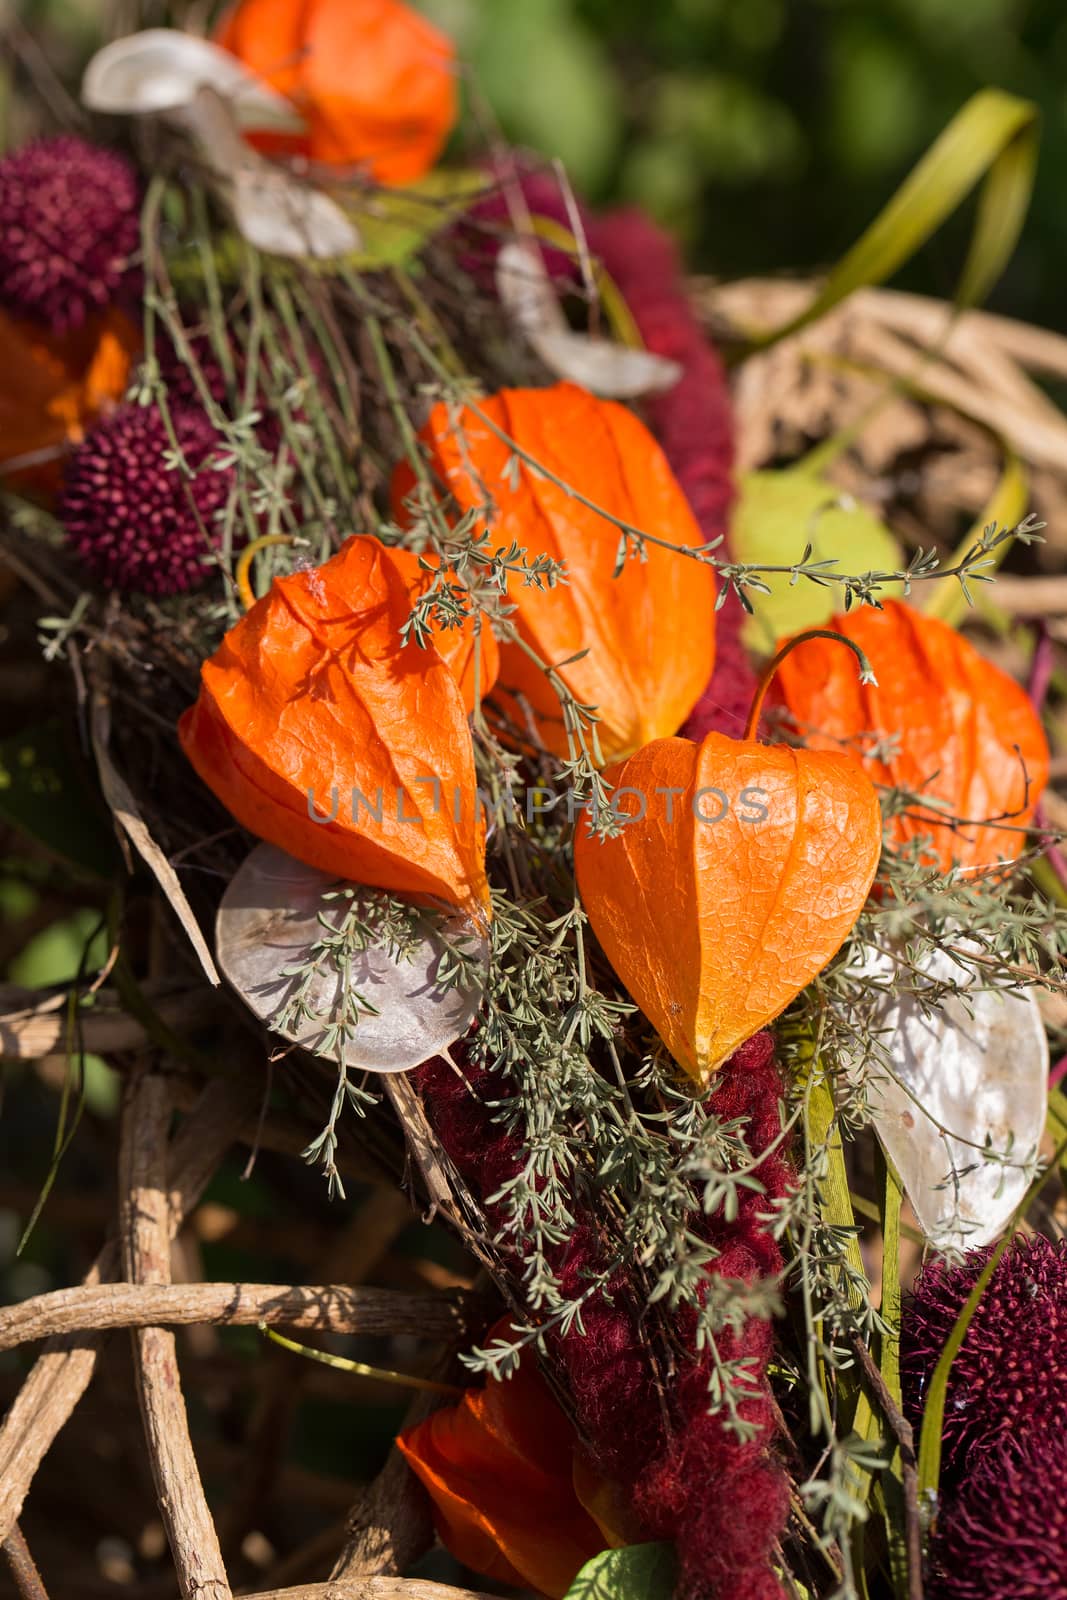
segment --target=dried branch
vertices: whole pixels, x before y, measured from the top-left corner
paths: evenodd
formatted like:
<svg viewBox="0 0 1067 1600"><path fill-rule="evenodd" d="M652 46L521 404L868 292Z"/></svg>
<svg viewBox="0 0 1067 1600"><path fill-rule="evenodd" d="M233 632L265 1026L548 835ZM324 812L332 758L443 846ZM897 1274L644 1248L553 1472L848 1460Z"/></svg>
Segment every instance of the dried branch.
<svg viewBox="0 0 1067 1600"><path fill-rule="evenodd" d="M190 1325L248 1326L264 1322L274 1326L347 1334L408 1335L435 1341L454 1340L485 1320L485 1305L476 1297L454 1292L411 1294L395 1290L342 1286L289 1286L223 1282L172 1285L104 1284L53 1291L0 1310L0 1352L37 1339L92 1330Z"/></svg>
<svg viewBox="0 0 1067 1600"><path fill-rule="evenodd" d="M100 1340L91 1334L52 1339L34 1364L0 1429L0 1540L9 1538L41 1460L68 1419L94 1375ZM245 1095L237 1085L220 1081L205 1088L196 1107L173 1141L170 1160L170 1236L175 1234L198 1201L246 1115ZM112 1242L105 1245L84 1280L88 1288L111 1280L119 1270L118 1247Z"/></svg>
<svg viewBox="0 0 1067 1600"><path fill-rule="evenodd" d="M230 1600L231 1594L218 1539L196 1464L181 1387L173 1333L150 1326L133 1333L132 1338L140 1404L162 1519L166 1528L184 1600ZM170 1276L171 1219L166 1172L166 1138L171 1106L166 1079L142 1069L131 1078L125 1095L119 1158L122 1253L127 1274L132 1283L168 1284Z"/></svg>
<svg viewBox="0 0 1067 1600"><path fill-rule="evenodd" d="M0 984L0 1054L9 1059L33 1060L67 1049L67 1014L68 992L65 988L42 999L41 992ZM84 1050L100 1054L143 1048L149 1040L142 1024L123 1010L115 992L104 988L95 996L92 1008L83 1009L79 1015L79 1032ZM192 989L175 990L172 986L157 994L146 984L156 1014L168 1027L179 1025L186 1028L216 1017L227 1001L204 984Z"/></svg>
<svg viewBox="0 0 1067 1600"><path fill-rule="evenodd" d="M127 835L154 875L194 949L208 980L215 988L222 984L214 960L171 863L152 837L139 811L136 800L125 780L115 767L109 753L111 717L109 696L104 685L102 668L97 666L91 702L90 723L91 741L102 791L113 816L121 843Z"/></svg>
<svg viewBox="0 0 1067 1600"><path fill-rule="evenodd" d="M428 1496L394 1444L382 1469L352 1508L348 1519L344 1547L331 1572L333 1582L401 1573L433 1544L434 1534ZM420 1421L441 1405L441 1398L428 1393L416 1394L405 1417L404 1427ZM448 1377L453 1360L451 1352L440 1360L432 1376Z"/></svg>
<svg viewBox="0 0 1067 1600"><path fill-rule="evenodd" d="M483 1592L453 1587L426 1580L376 1576L359 1578L333 1579L327 1582L261 1592L247 1597L247 1600L497 1600Z"/></svg>
<svg viewBox="0 0 1067 1600"><path fill-rule="evenodd" d="M20 1600L49 1600L48 1594L22 1531L16 1523L2 1547L5 1557Z"/></svg>
<svg viewBox="0 0 1067 1600"><path fill-rule="evenodd" d="M900 1449L908 1581L908 1600L924 1600L922 1526L919 1506L917 1460L912 1426L897 1404L886 1383L880 1370L862 1339L855 1338L852 1344L865 1378L874 1393Z"/></svg>

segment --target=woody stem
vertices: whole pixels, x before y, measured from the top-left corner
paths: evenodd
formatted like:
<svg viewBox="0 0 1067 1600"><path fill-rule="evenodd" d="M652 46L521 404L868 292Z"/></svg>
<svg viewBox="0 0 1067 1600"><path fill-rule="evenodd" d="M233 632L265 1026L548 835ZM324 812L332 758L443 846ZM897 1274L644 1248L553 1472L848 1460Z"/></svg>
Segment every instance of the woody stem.
<svg viewBox="0 0 1067 1600"><path fill-rule="evenodd" d="M876 684L876 679L868 657L856 643L841 633L830 629L810 629L797 634L784 645L765 666L759 680L743 735L744 739L753 740L757 734L765 697L773 677L784 660L794 648L810 640L823 638L838 642L848 647L856 657L860 667L860 682L866 684Z"/></svg>

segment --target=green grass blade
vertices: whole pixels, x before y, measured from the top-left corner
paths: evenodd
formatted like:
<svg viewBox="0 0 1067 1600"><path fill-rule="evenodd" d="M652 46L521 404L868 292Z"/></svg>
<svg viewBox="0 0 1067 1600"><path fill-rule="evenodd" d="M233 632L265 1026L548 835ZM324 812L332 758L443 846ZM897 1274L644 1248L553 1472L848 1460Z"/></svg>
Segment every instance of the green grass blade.
<svg viewBox="0 0 1067 1600"><path fill-rule="evenodd" d="M1037 108L1033 103L990 87L972 96L929 148L882 211L831 272L821 291L806 310L783 326L755 338L755 348L763 348L817 320L861 286L882 284L925 243L984 176L984 181L971 241L954 300L960 309L980 303L1001 274L1015 246L1032 191L1037 149Z"/></svg>

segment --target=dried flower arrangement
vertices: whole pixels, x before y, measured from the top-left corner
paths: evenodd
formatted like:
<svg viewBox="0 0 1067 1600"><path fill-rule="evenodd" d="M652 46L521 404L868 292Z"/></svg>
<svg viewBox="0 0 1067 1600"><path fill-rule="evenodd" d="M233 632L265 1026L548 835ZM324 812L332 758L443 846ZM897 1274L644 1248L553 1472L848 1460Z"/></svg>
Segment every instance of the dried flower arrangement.
<svg viewBox="0 0 1067 1600"><path fill-rule="evenodd" d="M90 110L130 116L128 150L58 134L0 160L0 317L12 354L3 399L4 560L41 605L46 658L65 665L105 802L170 915L164 955L137 933L121 876L108 905L108 960L65 994L72 1098L93 1030L126 1019L113 1049L127 1074L119 1155L120 1229L81 1287L0 1311L0 1344L50 1339L0 1427L0 1540L25 1594L39 1593L17 1523L37 1467L95 1373L102 1329L127 1325L160 1506L182 1595L229 1596L228 1562L199 1474L169 1325L198 1321L422 1338L444 1348L417 1373L375 1372L419 1392L384 1470L352 1511L331 1579L271 1596L467 1595L405 1574L435 1534L477 1581L553 1596L707 1600L984 1600L1060 1593L1064 1539L1055 1461L1063 1424L1054 1333L1067 1308L1062 1238L1047 1196L1065 1154L1067 1120L1038 999L1062 993L1067 899L1043 713L1056 674L1048 631L1021 636L988 600L978 612L1010 647L1000 665L958 629L995 567L1032 547L1021 444L960 403L1008 462L963 541L915 537L916 509L882 521L850 495L886 419L951 406L948 351L983 334L973 310L916 333L910 368L844 355L846 415L774 436L774 381L905 255L989 168L959 302L972 307L998 275L1021 219L1033 149L1030 109L993 91L971 103L823 288L766 328L742 329L728 289L708 296L731 379L664 236L640 214L592 215L557 171L497 144L477 169L435 166L457 112L450 44L397 0L237 0L211 42L160 28L115 41L90 64L82 95ZM461 1241L470 1269L464 1293L170 1282L169 1249L226 1149L241 1137L313 1163L339 1203L348 1175L402 1188ZM28 1002L0 1019L16 1056L54 1048L49 1006ZM734 472L735 403L766 444ZM931 1253L908 1295L901 1236ZM1027 689L1010 671L1030 647Z"/></svg>

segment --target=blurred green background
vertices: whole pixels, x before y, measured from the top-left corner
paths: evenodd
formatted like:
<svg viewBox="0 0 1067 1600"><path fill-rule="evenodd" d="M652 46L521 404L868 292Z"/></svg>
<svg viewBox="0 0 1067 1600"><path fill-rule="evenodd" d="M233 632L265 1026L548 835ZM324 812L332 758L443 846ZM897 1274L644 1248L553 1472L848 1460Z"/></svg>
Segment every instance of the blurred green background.
<svg viewBox="0 0 1067 1600"><path fill-rule="evenodd" d="M694 270L728 276L812 270L830 264L845 250L916 159L971 93L991 83L1033 99L1043 111L1042 148L1036 195L1021 247L993 302L995 307L1056 327L1067 325L1061 282L1067 251L1067 7L1062 0L414 0L455 38L483 100L508 136L565 162L577 187L599 202L639 202L675 231ZM177 19L205 31L219 8L208 0L15 0L14 13L51 61L71 68L71 83L100 36ZM964 211L933 241L898 282L921 291L950 295L963 253L969 219ZM476 96L469 96L469 125L477 119Z"/></svg>
<svg viewBox="0 0 1067 1600"><path fill-rule="evenodd" d="M797 271L829 265L848 247L906 171L970 94L991 83L1037 101L1044 117L1037 190L1020 249L992 305L1059 328L1067 323L1063 282L1067 250L1067 7L1062 0L422 0L425 8L453 34L506 133L565 161L577 185L599 201L637 201L676 232L694 269L729 276ZM950 295L964 252L969 217L962 213L897 282L924 292Z"/></svg>

